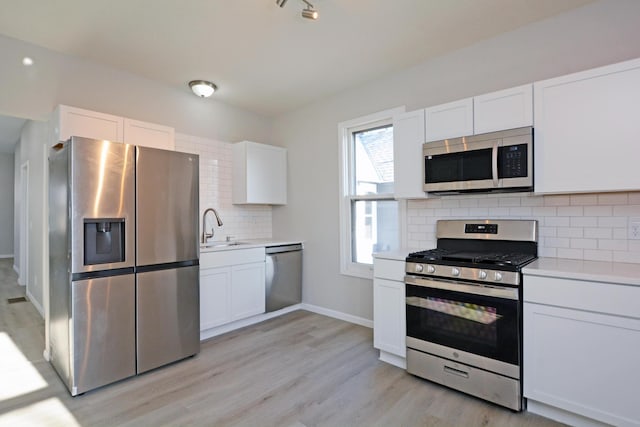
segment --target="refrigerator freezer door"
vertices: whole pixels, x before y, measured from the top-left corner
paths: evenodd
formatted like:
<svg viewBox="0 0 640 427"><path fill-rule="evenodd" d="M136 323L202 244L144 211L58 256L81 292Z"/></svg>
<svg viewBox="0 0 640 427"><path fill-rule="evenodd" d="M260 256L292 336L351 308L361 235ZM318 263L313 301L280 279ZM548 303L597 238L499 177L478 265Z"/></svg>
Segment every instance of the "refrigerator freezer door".
<svg viewBox="0 0 640 427"><path fill-rule="evenodd" d="M198 219L199 193L199 159L198 155L141 147L137 147L136 174L137 214L137 266L145 266L194 260L198 258L199 245L198 240L199 223Z"/></svg>
<svg viewBox="0 0 640 427"><path fill-rule="evenodd" d="M135 147L131 145L73 137L70 144L71 159L70 164L70 201L71 235L69 241L71 245L72 273L96 271L130 267L134 267L134 217L135 213L134 176L134 157ZM85 252L85 236L87 221L94 221L94 229L103 222L115 221L123 228L117 242L122 245L121 250L122 257L115 257L116 261L89 259L91 255ZM103 228L99 235L106 235L111 239L112 232ZM96 248L94 241L93 253L103 251L105 248Z"/></svg>
<svg viewBox="0 0 640 427"><path fill-rule="evenodd" d="M199 320L199 265L172 269L150 271L137 274L137 372L141 373L195 354L200 351Z"/></svg>
<svg viewBox="0 0 640 427"><path fill-rule="evenodd" d="M134 314L135 288L135 275L114 276L72 282L72 344L72 371L71 394L74 395L135 375L135 318Z"/></svg>

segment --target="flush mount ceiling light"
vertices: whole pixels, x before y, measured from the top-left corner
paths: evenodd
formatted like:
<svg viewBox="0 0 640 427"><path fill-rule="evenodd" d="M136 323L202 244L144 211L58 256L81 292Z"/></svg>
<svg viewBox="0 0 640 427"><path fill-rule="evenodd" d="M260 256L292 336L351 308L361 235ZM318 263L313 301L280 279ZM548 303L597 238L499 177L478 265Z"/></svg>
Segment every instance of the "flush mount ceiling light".
<svg viewBox="0 0 640 427"><path fill-rule="evenodd" d="M194 80L189 82L189 85L194 94L200 97L209 97L217 90L217 86L213 83L208 81L202 80Z"/></svg>

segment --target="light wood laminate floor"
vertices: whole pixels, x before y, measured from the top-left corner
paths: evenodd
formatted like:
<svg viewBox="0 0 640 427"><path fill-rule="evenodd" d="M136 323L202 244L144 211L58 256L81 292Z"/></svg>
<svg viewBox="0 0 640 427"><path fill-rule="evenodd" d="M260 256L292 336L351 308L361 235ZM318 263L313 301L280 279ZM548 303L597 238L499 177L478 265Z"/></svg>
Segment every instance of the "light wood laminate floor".
<svg viewBox="0 0 640 427"><path fill-rule="evenodd" d="M7 304L7 298L24 295L24 288L18 286L11 259L0 262L0 425L87 426L279 426L292 427L315 426L553 426L558 424L533 414L513 412L409 375L403 370L379 361L372 345L372 329L304 311L298 311L203 342L201 351L196 357L72 398L50 365L43 359L44 335L42 319L30 302Z"/></svg>

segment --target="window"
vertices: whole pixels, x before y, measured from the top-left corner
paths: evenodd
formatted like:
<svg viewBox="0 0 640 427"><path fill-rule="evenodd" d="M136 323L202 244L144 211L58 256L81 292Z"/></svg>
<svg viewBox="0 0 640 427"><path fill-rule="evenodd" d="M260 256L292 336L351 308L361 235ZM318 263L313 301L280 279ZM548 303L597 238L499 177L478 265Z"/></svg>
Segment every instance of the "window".
<svg viewBox="0 0 640 427"><path fill-rule="evenodd" d="M399 211L398 202L393 199L394 186L393 139L393 116L401 111L397 108L366 117L339 124L341 143L341 218L341 273L362 277L372 277L373 252L398 249L399 243Z"/></svg>

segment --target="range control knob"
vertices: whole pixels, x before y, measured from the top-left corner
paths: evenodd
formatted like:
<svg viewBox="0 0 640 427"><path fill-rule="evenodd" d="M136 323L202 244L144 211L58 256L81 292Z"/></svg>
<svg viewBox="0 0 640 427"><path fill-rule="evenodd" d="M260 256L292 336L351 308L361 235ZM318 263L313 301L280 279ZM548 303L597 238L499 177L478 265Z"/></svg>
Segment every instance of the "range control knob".
<svg viewBox="0 0 640 427"><path fill-rule="evenodd" d="M454 267L453 269L452 267L452 275L454 276L458 276L460 275L460 271L459 269Z"/></svg>
<svg viewBox="0 0 640 427"><path fill-rule="evenodd" d="M498 272L496 272L495 275L495 281L501 281L502 279L502 274Z"/></svg>
<svg viewBox="0 0 640 427"><path fill-rule="evenodd" d="M427 273L434 273L435 271L435 267L432 265L427 265Z"/></svg>
<svg viewBox="0 0 640 427"><path fill-rule="evenodd" d="M478 275L479 279L485 279L487 278L487 274L486 271L480 270Z"/></svg>
<svg viewBox="0 0 640 427"><path fill-rule="evenodd" d="M423 270L423 265L421 264L416 264L415 269L416 272L422 272Z"/></svg>

